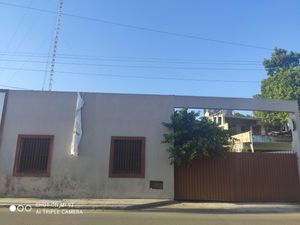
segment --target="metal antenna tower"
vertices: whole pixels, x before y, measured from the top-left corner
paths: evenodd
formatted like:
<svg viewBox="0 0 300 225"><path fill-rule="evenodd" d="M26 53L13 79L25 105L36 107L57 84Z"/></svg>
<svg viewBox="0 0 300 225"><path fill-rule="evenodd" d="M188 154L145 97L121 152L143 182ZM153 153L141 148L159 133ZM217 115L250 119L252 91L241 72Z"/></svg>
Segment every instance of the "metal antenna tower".
<svg viewBox="0 0 300 225"><path fill-rule="evenodd" d="M61 19L63 3L63 0L59 0L58 8L57 12L57 16L55 32L53 46L52 51L52 55L50 71L49 82L49 89L47 90L51 91L52 89L53 78L54 74L54 70L56 58L57 47L58 45L58 40L60 31Z"/></svg>

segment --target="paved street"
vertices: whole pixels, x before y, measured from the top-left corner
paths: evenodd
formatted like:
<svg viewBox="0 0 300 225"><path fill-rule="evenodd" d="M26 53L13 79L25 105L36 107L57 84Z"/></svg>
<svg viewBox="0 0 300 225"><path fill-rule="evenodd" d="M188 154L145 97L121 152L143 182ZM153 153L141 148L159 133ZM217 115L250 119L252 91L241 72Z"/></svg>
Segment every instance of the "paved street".
<svg viewBox="0 0 300 225"><path fill-rule="evenodd" d="M36 214L36 209L32 209L32 212L11 212L7 209L2 208L0 211L0 225L48 225L52 224L59 225L69 224L76 225L139 225L163 225L181 225L185 224L190 225L233 225L237 224L248 225L264 225L268 224L273 225L300 225L300 213L288 213L266 214L211 214L189 213L160 212L142 211L114 211L92 210L84 210L78 214L65 214L73 212L61 211L48 211L40 212L41 214ZM45 213L53 213L51 214L43 214Z"/></svg>

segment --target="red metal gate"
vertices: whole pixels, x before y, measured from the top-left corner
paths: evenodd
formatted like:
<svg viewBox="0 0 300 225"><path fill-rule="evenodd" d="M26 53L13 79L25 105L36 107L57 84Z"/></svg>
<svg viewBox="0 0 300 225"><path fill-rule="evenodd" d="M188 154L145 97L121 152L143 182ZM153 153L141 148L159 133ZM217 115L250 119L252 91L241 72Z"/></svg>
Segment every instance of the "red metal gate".
<svg viewBox="0 0 300 225"><path fill-rule="evenodd" d="M220 201L300 201L300 187L297 160L297 155L293 153L289 154L251 153L227 153L225 156L212 159L208 158L196 159L190 166L175 166L175 199L180 200L197 200Z"/></svg>

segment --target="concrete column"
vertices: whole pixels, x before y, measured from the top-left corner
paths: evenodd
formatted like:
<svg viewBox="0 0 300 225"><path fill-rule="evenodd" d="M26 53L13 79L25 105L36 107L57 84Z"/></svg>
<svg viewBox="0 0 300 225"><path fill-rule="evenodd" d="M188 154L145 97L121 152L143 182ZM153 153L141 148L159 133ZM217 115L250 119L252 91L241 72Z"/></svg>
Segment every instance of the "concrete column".
<svg viewBox="0 0 300 225"><path fill-rule="evenodd" d="M261 135L266 135L266 128L264 124L261 124Z"/></svg>
<svg viewBox="0 0 300 225"><path fill-rule="evenodd" d="M300 127L299 112L294 112L296 113L290 113L290 118L293 123L294 127L292 127L292 150L297 153L298 164L298 168L299 178L300 180Z"/></svg>

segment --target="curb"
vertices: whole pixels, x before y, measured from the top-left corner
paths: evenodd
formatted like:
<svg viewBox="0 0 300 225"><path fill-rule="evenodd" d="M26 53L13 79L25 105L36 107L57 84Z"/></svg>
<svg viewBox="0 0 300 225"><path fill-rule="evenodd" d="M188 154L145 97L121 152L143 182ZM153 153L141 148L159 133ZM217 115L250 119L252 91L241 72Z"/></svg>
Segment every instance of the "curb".
<svg viewBox="0 0 300 225"><path fill-rule="evenodd" d="M29 202L23 202L8 204L10 203L0 203L0 208L8 208L12 205L30 205L31 208L40 209L69 209L101 210L125 210L123 211L145 210L145 212L159 212L182 213L189 213L218 214L232 214L236 213L243 214L248 214L279 213L300 213L300 205L293 205L285 207L276 206L264 207L247 207L243 206L234 208L208 208L210 207L202 208L190 208L172 207L168 208L168 204L169 205L175 204L179 202L175 200L168 200L164 201L133 205L131 204L117 205L112 205L90 204L75 204L70 206L66 205L61 206L53 205L40 205L35 203Z"/></svg>
<svg viewBox="0 0 300 225"><path fill-rule="evenodd" d="M42 205L38 205L35 203L26 202L22 202L10 204L6 203L0 204L0 208L8 208L12 205L29 205L33 208L54 209L89 209L94 210L98 209L107 210L139 210L152 208L164 206L172 204L176 203L175 202L174 200L166 200L168 201L164 201L149 203L133 205L127 204L129 205L101 205L93 204L95 205L89 204L85 204L87 205L82 204L78 204L70 206L60 206L62 207L48 205L46 206Z"/></svg>
<svg viewBox="0 0 300 225"><path fill-rule="evenodd" d="M178 202L174 200L165 200L167 201L163 201L157 202L149 203L137 205L131 205L127 207L126 208L126 209L131 210L145 209L149 208L153 208L160 207L173 204Z"/></svg>
<svg viewBox="0 0 300 225"><path fill-rule="evenodd" d="M191 208L187 209L179 208L162 208L156 209L150 209L146 211L153 212L159 212L180 213L190 213L211 214L255 214L276 213L300 213L300 208L273 208L255 209L251 209L247 208L243 209L239 208L240 209L208 209L210 208L203 209Z"/></svg>

